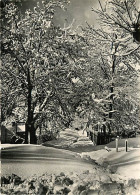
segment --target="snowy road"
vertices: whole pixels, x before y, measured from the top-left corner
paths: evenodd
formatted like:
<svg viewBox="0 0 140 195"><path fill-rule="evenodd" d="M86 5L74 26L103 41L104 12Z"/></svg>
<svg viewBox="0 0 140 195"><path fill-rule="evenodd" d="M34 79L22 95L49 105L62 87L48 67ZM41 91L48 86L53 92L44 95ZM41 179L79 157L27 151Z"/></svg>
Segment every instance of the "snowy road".
<svg viewBox="0 0 140 195"><path fill-rule="evenodd" d="M78 157L76 153L64 150L52 148L53 147L47 147L31 145L17 145L13 146L9 145L6 146L2 145L1 158L2 158L1 162L1 167L2 175L14 173L22 177L27 177L31 176L35 174L37 175L41 175L46 172L49 173L55 173L57 174L61 172L73 172L77 171L79 173L89 169L93 169L93 165L83 160L79 157Z"/></svg>

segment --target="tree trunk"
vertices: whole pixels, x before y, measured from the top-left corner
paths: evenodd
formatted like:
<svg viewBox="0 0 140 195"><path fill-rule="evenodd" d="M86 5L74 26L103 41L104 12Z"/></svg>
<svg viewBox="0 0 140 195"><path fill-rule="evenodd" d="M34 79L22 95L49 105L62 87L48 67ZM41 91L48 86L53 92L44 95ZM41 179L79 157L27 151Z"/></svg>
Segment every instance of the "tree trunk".
<svg viewBox="0 0 140 195"><path fill-rule="evenodd" d="M112 111L113 109L113 96L114 88L114 84L113 82L111 88L110 86L110 91L112 94L110 97L111 103L109 105L110 108L109 109L110 113L109 111L109 119L111 119L113 115ZM111 133L111 131L110 122L108 125L109 133Z"/></svg>
<svg viewBox="0 0 140 195"><path fill-rule="evenodd" d="M101 134L103 132L105 138L106 134L106 126L107 125L103 124ZM105 114L103 114L103 118L104 116L103 121L106 122L106 119L107 115ZM104 107L106 111L106 104L104 104Z"/></svg>
<svg viewBox="0 0 140 195"><path fill-rule="evenodd" d="M26 126L25 139L25 143L32 144L36 144L36 133L34 125L33 115L32 100L32 91L33 87L30 80L30 73L28 68L28 75L27 79L28 83L28 96L27 100L28 104L28 110L27 121Z"/></svg>
<svg viewBox="0 0 140 195"><path fill-rule="evenodd" d="M112 85L111 84L110 90L111 96L110 97L111 103L109 105L110 108L109 109L110 113L109 111L109 119L111 119L113 115L112 111L113 111L114 96L113 94L114 90L114 82L112 81ZM117 48L119 46L113 46L115 47L115 51L112 57L113 63L112 64L112 68L111 66L112 70L112 80L113 80L114 75L115 73L116 61L116 57L115 52L116 54ZM111 129L110 122L108 125L109 133L111 133Z"/></svg>

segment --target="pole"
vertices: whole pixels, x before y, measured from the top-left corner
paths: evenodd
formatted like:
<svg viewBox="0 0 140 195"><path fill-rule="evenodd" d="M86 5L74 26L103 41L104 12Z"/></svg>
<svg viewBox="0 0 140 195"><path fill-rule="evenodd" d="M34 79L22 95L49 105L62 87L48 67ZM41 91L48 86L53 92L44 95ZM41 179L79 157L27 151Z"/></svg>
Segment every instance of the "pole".
<svg viewBox="0 0 140 195"><path fill-rule="evenodd" d="M117 135L116 142L116 152L118 152L118 137Z"/></svg>
<svg viewBox="0 0 140 195"><path fill-rule="evenodd" d="M125 140L125 149L127 153L128 150L128 140Z"/></svg>
<svg viewBox="0 0 140 195"><path fill-rule="evenodd" d="M28 144L30 144L30 138L31 134L30 136L30 131L28 131Z"/></svg>

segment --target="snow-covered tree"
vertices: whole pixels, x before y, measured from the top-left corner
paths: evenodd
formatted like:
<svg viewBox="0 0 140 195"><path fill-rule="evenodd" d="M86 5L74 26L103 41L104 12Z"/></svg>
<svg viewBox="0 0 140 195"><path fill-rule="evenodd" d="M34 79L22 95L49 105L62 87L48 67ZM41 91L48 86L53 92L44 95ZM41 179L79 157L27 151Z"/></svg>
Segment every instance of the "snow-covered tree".
<svg viewBox="0 0 140 195"><path fill-rule="evenodd" d="M2 41L1 45L2 51L2 102L4 118L6 117L7 110L5 109L10 108L10 103L13 102L13 106L11 112L17 115L18 120L24 118L27 126L26 137L26 142L29 137L31 143L35 143L35 130L42 124L46 125L47 121L53 121L53 125L57 123L62 123L66 126L69 126L71 119L69 107L67 104L69 99L68 94L71 93L73 85L72 79L74 78L76 63L81 60L84 55L82 43L80 42L80 38L72 33L69 27L62 29L59 27L54 26L52 21L56 7L64 8L62 1L43 1L41 7L38 3L33 12L32 10L27 10L23 16L18 9L13 3L6 5L3 9L5 16L2 20ZM25 106L19 106L24 102ZM8 99L6 101L6 94Z"/></svg>
<svg viewBox="0 0 140 195"><path fill-rule="evenodd" d="M83 29L87 38L89 44L89 48L90 54L93 58L92 62L92 68L89 72L92 74L89 77L92 82L94 86L92 97L94 103L94 107L91 106L91 114L88 109L87 112L88 113L95 116L90 116L90 122L94 125L100 124L100 127L102 127L103 132L109 131L110 132L115 131L119 131L128 130L128 126L132 130L134 126L139 126L139 121L138 110L139 104L138 95L137 80L139 72L137 71L139 64L139 55L140 47L138 41L134 41L132 34L124 28L125 27L120 25L124 23L122 21L118 24L113 21L123 19L118 17L113 16L123 9L123 15L126 22L127 22L127 18L124 17L128 14L127 5L128 3L129 7L132 1L115 1L107 1L105 9L100 3L102 9L98 10L93 10L98 13L100 25L101 26L97 29L89 25L88 25L87 29ZM135 5L132 6L133 10L135 11ZM139 13L133 17L139 17ZM95 114L95 107L98 108ZM122 9L122 4L126 7ZM96 78L94 71L98 77ZM130 13L133 13L132 8ZM114 7L112 9L112 3Z"/></svg>
<svg viewBox="0 0 140 195"><path fill-rule="evenodd" d="M122 30L129 35L130 35L129 40L131 36L131 38L138 43L140 43L140 6L139 1L135 0L118 0L112 1L114 0L109 0L105 1L105 5L103 6L100 1L101 0L98 0L98 1L100 5L100 9L97 10L93 9L100 17L100 18L102 21L102 25L106 25L112 29L112 27L122 31ZM123 38L123 33L122 36Z"/></svg>

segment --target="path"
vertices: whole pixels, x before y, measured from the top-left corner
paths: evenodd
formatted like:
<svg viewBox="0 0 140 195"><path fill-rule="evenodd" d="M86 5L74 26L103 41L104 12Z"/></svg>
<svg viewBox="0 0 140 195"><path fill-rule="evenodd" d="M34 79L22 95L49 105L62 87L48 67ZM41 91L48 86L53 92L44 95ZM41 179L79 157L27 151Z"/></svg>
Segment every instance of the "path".
<svg viewBox="0 0 140 195"><path fill-rule="evenodd" d="M82 172L88 169L93 169L93 165L89 163L80 158L76 153L50 147L48 148L43 146L29 145L12 145L12 148L9 144L5 148L3 144L1 154L2 161L1 159L1 167L2 175L15 173L16 174L22 177L28 177L35 174L40 175L41 175L46 172L49 173L55 173L57 174L61 172L73 172L77 171L78 172Z"/></svg>

